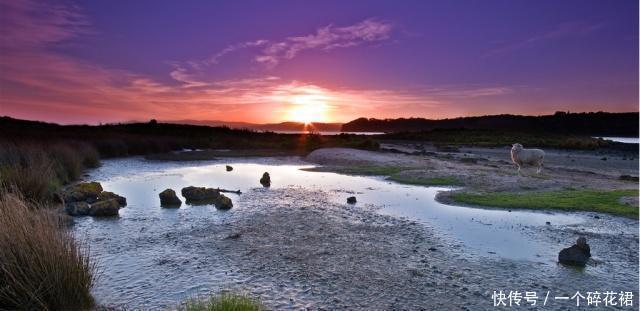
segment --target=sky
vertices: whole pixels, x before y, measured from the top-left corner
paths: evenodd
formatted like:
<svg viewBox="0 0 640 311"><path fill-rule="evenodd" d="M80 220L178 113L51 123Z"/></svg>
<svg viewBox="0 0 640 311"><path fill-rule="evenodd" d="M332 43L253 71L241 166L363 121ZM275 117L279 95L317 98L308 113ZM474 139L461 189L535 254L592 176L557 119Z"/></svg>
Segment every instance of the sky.
<svg viewBox="0 0 640 311"><path fill-rule="evenodd" d="M270 123L285 121L347 122L359 117L391 118L404 117L444 118L506 113L533 115L549 114L558 111L638 111L638 1L503 0L417 1L234 1L62 1L0 0L0 115L62 123L86 123L91 124L137 120L213 120Z"/></svg>

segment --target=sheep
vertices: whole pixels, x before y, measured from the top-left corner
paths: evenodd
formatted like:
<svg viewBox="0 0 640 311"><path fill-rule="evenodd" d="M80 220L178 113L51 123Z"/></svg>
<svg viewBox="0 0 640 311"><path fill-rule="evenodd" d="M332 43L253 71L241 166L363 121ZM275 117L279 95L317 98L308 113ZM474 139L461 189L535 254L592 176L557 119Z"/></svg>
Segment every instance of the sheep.
<svg viewBox="0 0 640 311"><path fill-rule="evenodd" d="M542 149L524 149L522 145L518 143L512 144L511 153L511 158L513 162L517 165L518 169L518 174L520 174L521 166L528 164L532 165L537 166L537 171L538 175L542 170L545 153Z"/></svg>

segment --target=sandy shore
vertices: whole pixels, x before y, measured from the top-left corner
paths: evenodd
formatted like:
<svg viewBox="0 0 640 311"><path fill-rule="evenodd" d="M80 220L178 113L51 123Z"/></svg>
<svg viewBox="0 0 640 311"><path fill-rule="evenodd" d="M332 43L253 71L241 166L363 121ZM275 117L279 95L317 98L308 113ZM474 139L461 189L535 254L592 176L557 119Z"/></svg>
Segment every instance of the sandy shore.
<svg viewBox="0 0 640 311"><path fill-rule="evenodd" d="M541 174L535 174L535 168L524 168L522 174L518 175L515 166L510 162L509 148L463 148L451 151L437 151L434 147L426 148L421 145L419 150L414 144L383 144L383 149L395 151L393 152L377 152L340 148L317 149L306 157L307 161L325 166L326 169L339 171L341 167L360 166L400 166L403 170L395 175L404 177L417 178L452 177L463 182L465 187L462 191L472 192L479 191L506 191L513 192L536 191L549 191L571 189L601 189L605 190L624 189L638 189L638 182L620 180L621 175L638 176L638 163L637 154L629 154L616 151L580 151L546 150L545 168ZM437 198L442 202L452 202L449 198L450 192L444 192ZM638 206L638 197L625 199L632 205ZM408 155L419 151L425 155Z"/></svg>
<svg viewBox="0 0 640 311"><path fill-rule="evenodd" d="M586 235L599 259L584 271L529 261L469 257L462 244L444 242L428 225L378 214L360 207L327 202L325 193L293 188L257 191L242 197L242 203L253 212L242 217L234 217L219 225L197 229L187 233L194 251L208 250L224 255L226 263L233 271L250 277L239 289L259 296L271 308L278 310L487 310L494 308L491 296L494 290L536 291L538 295L566 295L570 293L608 289L623 291L636 290L638 270L637 234L616 232L602 233L607 228L606 221L578 226L537 228L529 233L535 238L554 240L561 246L581 235ZM554 302L548 304L545 309L560 310L572 307L570 303Z"/></svg>
<svg viewBox="0 0 640 311"><path fill-rule="evenodd" d="M309 189L302 184L273 188L252 187L234 200L235 207L226 213L198 206L168 211L147 203L145 192L154 193L163 188L150 185L148 181L162 179L174 185L181 174L171 169L183 165L187 171L197 174L204 170L172 162L145 161L140 159L121 159L106 163L89 176L107 184L126 181L136 174L143 174L122 185L131 192L131 204L120 219L95 223L86 219L74 226L85 237L87 231L102 225L107 230L117 229L117 234L92 235L93 250L103 252L102 262L110 268L128 273L105 275L104 279L120 286L101 288L104 301L116 301L124 307L140 307L147 308L139 290L144 289L151 306L169 306L184 294L202 286L211 291L229 290L257 297L271 310L493 310L492 291L535 291L539 297L572 295L577 291L633 291L637 298L638 270L638 220L606 215L573 225L523 226L515 228L526 236L522 243L533 240L551 241L549 256L526 260L473 255L462 241L447 238L435 223L420 222L384 215L365 205L340 204L331 199L331 190L347 192L353 189ZM507 164L496 168L438 156L409 156L401 154L343 149L324 149L312 153L306 160L333 165L416 165L403 173L453 172L457 166L461 173L475 174L461 168L483 168L486 173L504 169L504 175L514 174ZM587 236L594 258L584 270L554 264L556 252L572 243L579 236ZM563 310L576 305L556 301L544 306L544 310ZM147 190L130 190L142 180ZM427 170L418 166L427 164L439 169ZM626 185L634 183L620 182L611 177L611 183ZM205 173L206 180L216 180L211 173ZM136 173L122 175L124 168ZM266 163L281 164L303 162L271 162ZM127 304L126 297L136 302ZM536 177L520 177L538 181Z"/></svg>

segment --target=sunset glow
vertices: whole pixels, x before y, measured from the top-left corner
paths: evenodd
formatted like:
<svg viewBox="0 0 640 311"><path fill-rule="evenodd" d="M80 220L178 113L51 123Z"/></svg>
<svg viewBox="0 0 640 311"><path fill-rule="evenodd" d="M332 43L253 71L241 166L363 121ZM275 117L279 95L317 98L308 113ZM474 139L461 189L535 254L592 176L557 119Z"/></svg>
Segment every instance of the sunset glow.
<svg viewBox="0 0 640 311"><path fill-rule="evenodd" d="M315 100L311 98L303 96L298 96L292 100L295 102L288 112L287 120L302 122L306 124L313 122L327 122L327 107L325 103L320 101Z"/></svg>
<svg viewBox="0 0 640 311"><path fill-rule="evenodd" d="M404 117L442 118L503 113L535 115L566 111L638 111L637 48L638 44L637 1L587 2L577 6L566 2L548 1L546 5L530 2L487 3L438 1L415 1L402 6L382 0L374 4L317 2L299 6L297 2L203 2L182 7L179 2L166 3L164 9L151 12L143 4L93 2L57 3L30 1L0 1L0 115L65 123L92 123L155 119L164 120L191 119L263 123L289 121L347 122L359 117L393 118ZM461 21L454 32L447 23L452 19ZM247 20L266 27L258 29L244 25ZM519 27L512 27L512 16L518 16ZM230 14L212 18L218 11ZM335 16L335 7L340 7L340 17ZM142 15L146 27L139 27ZM464 6L474 4L473 11Z"/></svg>

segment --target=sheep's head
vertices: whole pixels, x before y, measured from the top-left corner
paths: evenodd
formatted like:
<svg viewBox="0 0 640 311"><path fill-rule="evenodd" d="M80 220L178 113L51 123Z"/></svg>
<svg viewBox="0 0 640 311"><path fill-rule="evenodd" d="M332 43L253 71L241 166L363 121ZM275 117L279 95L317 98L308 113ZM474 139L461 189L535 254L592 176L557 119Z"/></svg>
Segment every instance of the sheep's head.
<svg viewBox="0 0 640 311"><path fill-rule="evenodd" d="M523 146L521 144L517 143L516 143L512 145L512 151L519 151L523 149Z"/></svg>

